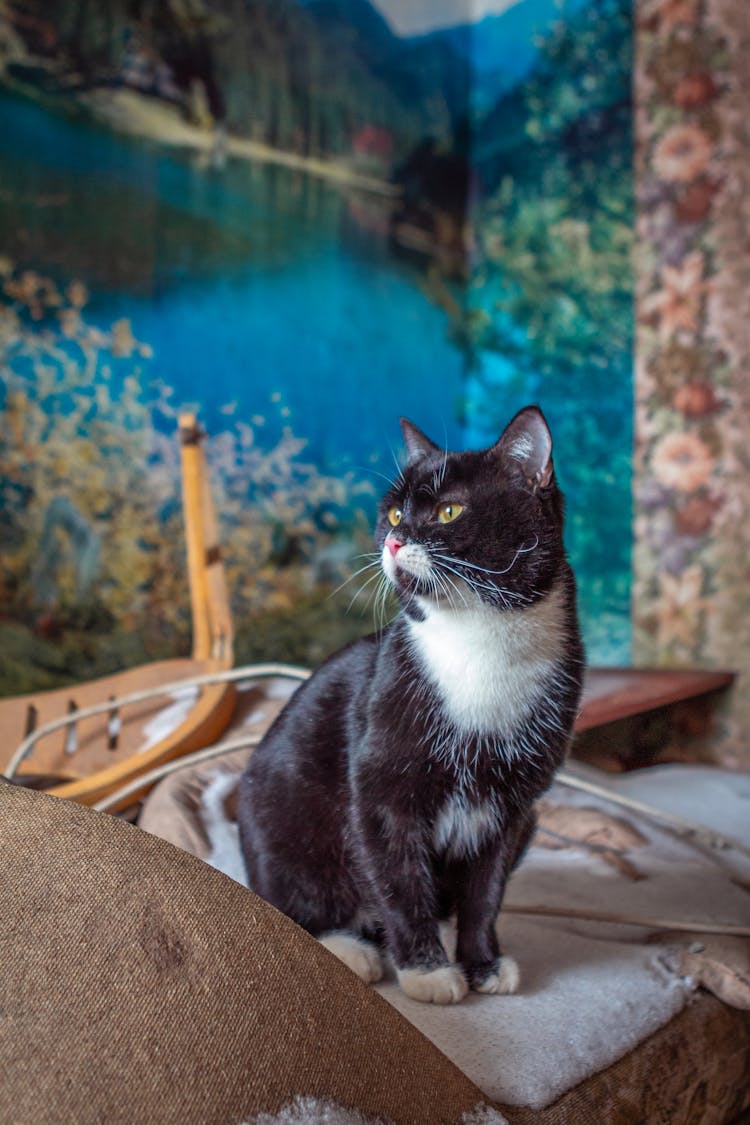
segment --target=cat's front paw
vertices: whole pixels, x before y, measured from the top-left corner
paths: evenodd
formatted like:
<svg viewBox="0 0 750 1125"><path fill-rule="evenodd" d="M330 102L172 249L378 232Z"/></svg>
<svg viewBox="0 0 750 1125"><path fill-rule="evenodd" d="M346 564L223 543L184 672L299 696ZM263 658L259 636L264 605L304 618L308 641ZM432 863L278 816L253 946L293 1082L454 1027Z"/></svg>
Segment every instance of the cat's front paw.
<svg viewBox="0 0 750 1125"><path fill-rule="evenodd" d="M413 968L399 969L397 975L399 984L404 993L411 998L422 1002L446 1005L460 1002L468 993L468 985L460 967L456 965L449 965L431 970Z"/></svg>
<svg viewBox="0 0 750 1125"><path fill-rule="evenodd" d="M520 983L520 971L517 963L511 956L503 955L500 959L497 969L478 982L472 982L472 986L475 991L485 994L510 994L516 992Z"/></svg>
<svg viewBox="0 0 750 1125"><path fill-rule="evenodd" d="M380 954L376 946L349 933L335 931L324 935L319 938L320 943L332 953L367 984L375 983L381 979L383 974L383 966Z"/></svg>

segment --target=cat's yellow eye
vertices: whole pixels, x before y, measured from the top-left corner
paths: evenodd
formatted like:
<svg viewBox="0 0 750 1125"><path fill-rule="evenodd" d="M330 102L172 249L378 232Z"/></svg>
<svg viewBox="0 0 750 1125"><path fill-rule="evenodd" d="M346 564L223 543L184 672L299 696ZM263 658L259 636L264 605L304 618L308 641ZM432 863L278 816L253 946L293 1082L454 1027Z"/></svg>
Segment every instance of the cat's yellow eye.
<svg viewBox="0 0 750 1125"><path fill-rule="evenodd" d="M388 519L391 525L394 527L398 526L401 522L403 517L403 512L401 508L394 506L388 512Z"/></svg>
<svg viewBox="0 0 750 1125"><path fill-rule="evenodd" d="M463 510L463 506L455 502L444 502L439 504L436 510L436 516L438 521L442 524L447 524L456 520Z"/></svg>

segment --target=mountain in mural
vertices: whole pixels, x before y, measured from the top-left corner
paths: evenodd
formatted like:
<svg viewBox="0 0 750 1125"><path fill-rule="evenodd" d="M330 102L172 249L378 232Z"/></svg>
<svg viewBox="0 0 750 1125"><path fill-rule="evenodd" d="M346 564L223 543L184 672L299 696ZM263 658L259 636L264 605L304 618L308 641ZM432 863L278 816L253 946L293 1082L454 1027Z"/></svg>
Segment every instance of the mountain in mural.
<svg viewBox="0 0 750 1125"><path fill-rule="evenodd" d="M455 119L468 112L482 113L529 74L538 59L542 42L560 21L575 15L586 0L518 0L502 13L412 36L398 36L370 0L305 0L303 5L315 20L319 28L338 45L349 45L374 73L407 104L418 104L438 95L444 99Z"/></svg>
<svg viewBox="0 0 750 1125"><path fill-rule="evenodd" d="M470 66L472 79L472 100L475 112L488 108L494 100L520 82L528 75L538 58L542 40L561 19L570 17L582 6L584 0L519 0L500 14L486 16L479 20L437 30L420 37L421 42L427 44L443 43Z"/></svg>
<svg viewBox="0 0 750 1125"><path fill-rule="evenodd" d="M369 0L307 0L300 4L315 20L319 28L342 42L348 40L362 60L377 68L397 51L399 38L392 30L387 21Z"/></svg>
<svg viewBox="0 0 750 1125"><path fill-rule="evenodd" d="M230 132L307 156L375 156L384 170L392 160L401 160L427 135L448 147L465 138L467 118L487 113L499 97L528 75L538 58L539 44L564 13L575 11L584 0L520 0L500 15L418 36L399 36L371 0L193 0L188 4L180 0L154 5L146 0L27 0L22 18L9 6L6 17L25 41L31 58L8 64L18 77L75 95L93 89L132 87L147 95L176 102L193 115L196 88L202 88L211 118L225 122Z"/></svg>
<svg viewBox="0 0 750 1125"><path fill-rule="evenodd" d="M436 109L440 126L452 125L467 113L470 101L472 79L470 61L449 41L439 36L402 37L395 34L385 19L369 0L309 0L305 7L332 48L336 50L352 49L372 75L379 81L405 106L424 107L423 114L426 130L434 129Z"/></svg>

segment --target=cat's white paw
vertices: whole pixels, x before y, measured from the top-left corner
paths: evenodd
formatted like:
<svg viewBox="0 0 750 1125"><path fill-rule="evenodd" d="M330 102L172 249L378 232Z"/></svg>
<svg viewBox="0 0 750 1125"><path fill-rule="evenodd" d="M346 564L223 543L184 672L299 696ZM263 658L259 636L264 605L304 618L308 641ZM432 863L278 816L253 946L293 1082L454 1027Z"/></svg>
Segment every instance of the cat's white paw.
<svg viewBox="0 0 750 1125"><path fill-rule="evenodd" d="M468 985L459 965L450 965L429 971L413 968L398 970L398 983L406 995L421 1002L445 1005L459 1003L468 993Z"/></svg>
<svg viewBox="0 0 750 1125"><path fill-rule="evenodd" d="M381 980L383 973L383 966L380 954L376 946L349 933L334 931L319 938L320 943L332 953L368 985Z"/></svg>
<svg viewBox="0 0 750 1125"><path fill-rule="evenodd" d="M517 962L510 956L502 955L497 973L490 974L481 984L476 986L476 991L486 994L510 994L516 992L520 983L520 972Z"/></svg>

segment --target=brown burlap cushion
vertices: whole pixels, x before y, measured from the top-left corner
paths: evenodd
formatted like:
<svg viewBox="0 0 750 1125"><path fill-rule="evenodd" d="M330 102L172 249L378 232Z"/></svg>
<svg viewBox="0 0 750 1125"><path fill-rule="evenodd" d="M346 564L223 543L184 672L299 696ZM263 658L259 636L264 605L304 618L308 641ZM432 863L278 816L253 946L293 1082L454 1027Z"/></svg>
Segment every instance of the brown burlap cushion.
<svg viewBox="0 0 750 1125"><path fill-rule="evenodd" d="M484 1125L496 1120L475 1109L483 1100L480 1091L412 1026L296 926L242 887L170 844L110 816L0 782L0 1123L94 1125L236 1125L264 1112L275 1113L297 1095L310 1095L345 1107L344 1116L319 1119L358 1122L355 1111L413 1125L444 1125L462 1120ZM702 1125L733 1120L750 1102L750 1021L746 1014L704 995L638 1048L542 1110L499 1107L511 1125L640 1125L649 1121Z"/></svg>
<svg viewBox="0 0 750 1125"><path fill-rule="evenodd" d="M430 1043L307 934L248 891L181 850L122 821L61 800L0 782L0 1118L3 1122L189 1125L245 1121L262 1111L275 1112L296 1095L310 1095L412 1125L455 1122L483 1101L481 1093Z"/></svg>

